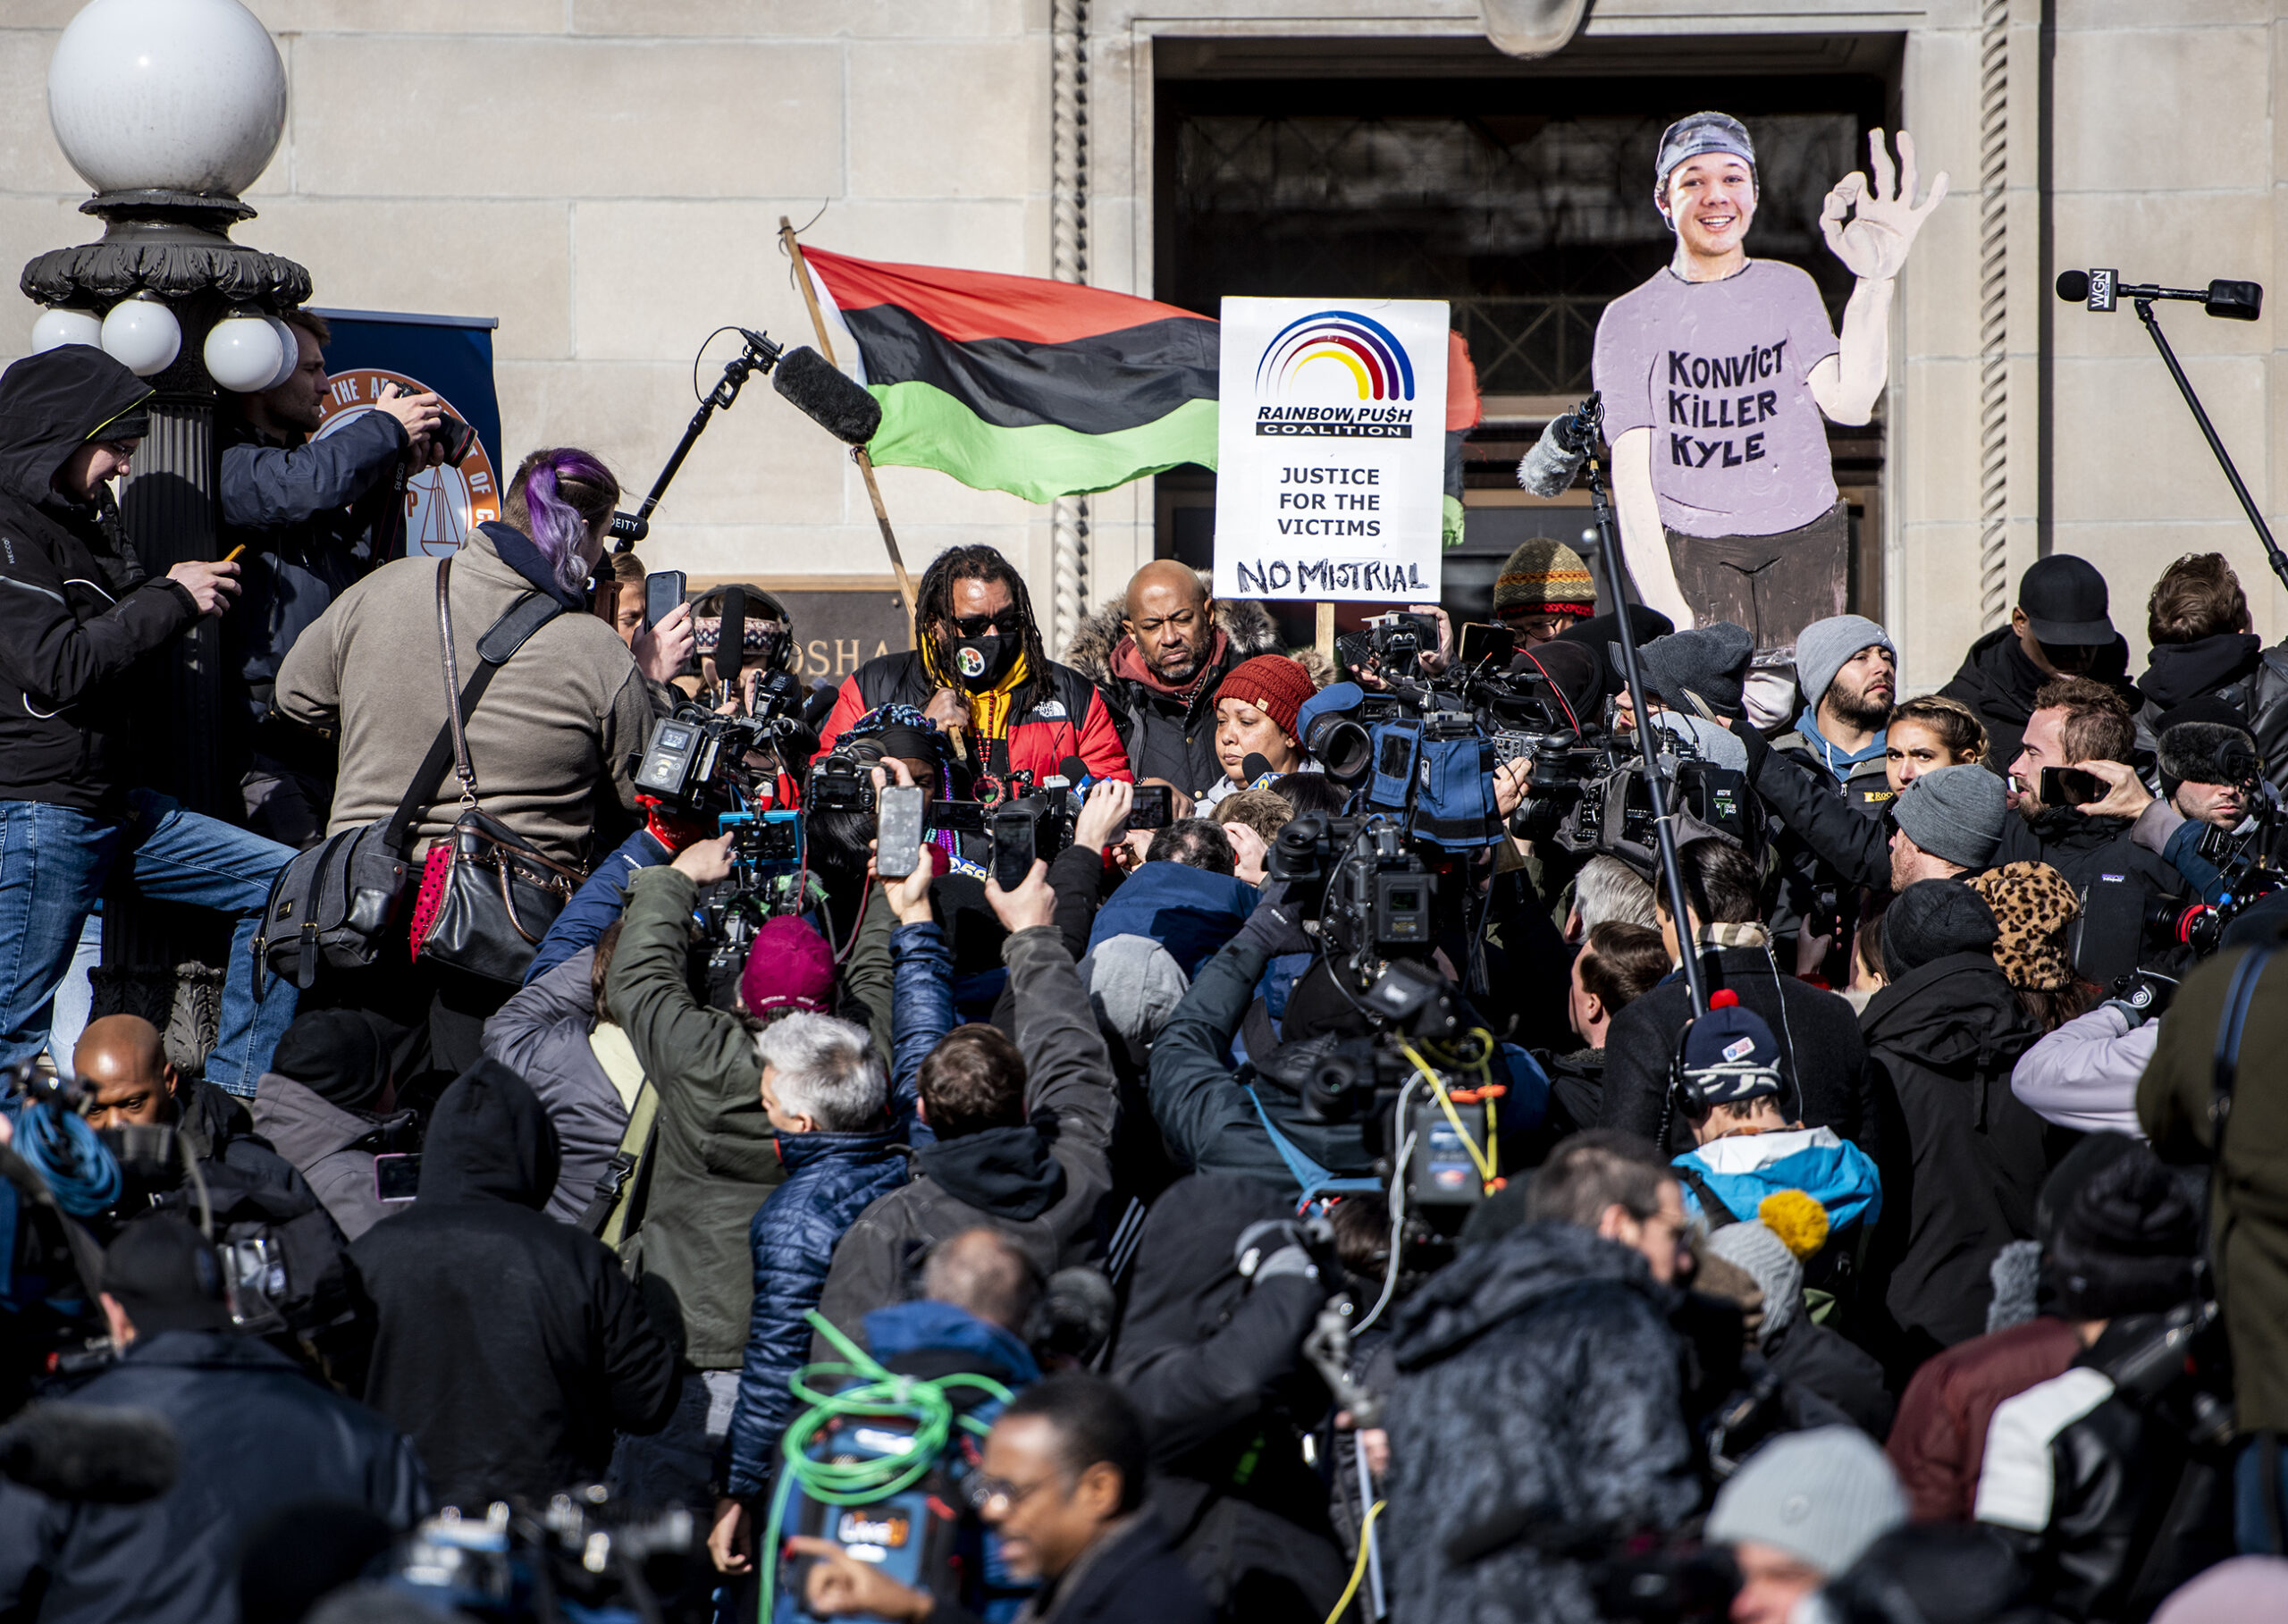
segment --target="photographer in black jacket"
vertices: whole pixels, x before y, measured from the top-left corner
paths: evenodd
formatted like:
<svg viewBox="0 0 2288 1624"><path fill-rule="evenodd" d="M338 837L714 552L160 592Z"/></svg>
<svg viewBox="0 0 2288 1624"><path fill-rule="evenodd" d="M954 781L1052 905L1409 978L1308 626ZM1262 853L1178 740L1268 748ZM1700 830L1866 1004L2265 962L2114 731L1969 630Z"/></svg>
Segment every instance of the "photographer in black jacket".
<svg viewBox="0 0 2288 1624"><path fill-rule="evenodd" d="M385 384L373 404L318 440L328 374L321 349L332 337L324 317L297 308L281 317L296 337L299 365L286 382L266 391L228 397L237 412L223 414L219 487L224 549L243 546L244 597L225 620L226 670L236 679L230 719L249 828L289 845L307 846L324 834L332 797L332 753L305 729L285 726L268 716L278 665L294 642L351 583L403 550L404 504L397 472L417 473L442 461L444 449L435 437L444 409L434 392L407 394Z"/></svg>
<svg viewBox="0 0 2288 1624"><path fill-rule="evenodd" d="M108 482L126 472L148 422L149 385L94 346L67 345L15 361L0 376L0 1066L28 1061L47 1044L53 995L69 965L86 918L114 868L125 864L140 896L214 908L237 921L221 1005L221 1031L204 1075L224 1090L248 1096L297 1006L294 989L273 980L258 999L250 944L272 881L290 851L130 784L130 721L153 700L150 684L133 681L131 668L203 617L221 613L240 588L237 563L186 561L149 580L122 532Z"/></svg>

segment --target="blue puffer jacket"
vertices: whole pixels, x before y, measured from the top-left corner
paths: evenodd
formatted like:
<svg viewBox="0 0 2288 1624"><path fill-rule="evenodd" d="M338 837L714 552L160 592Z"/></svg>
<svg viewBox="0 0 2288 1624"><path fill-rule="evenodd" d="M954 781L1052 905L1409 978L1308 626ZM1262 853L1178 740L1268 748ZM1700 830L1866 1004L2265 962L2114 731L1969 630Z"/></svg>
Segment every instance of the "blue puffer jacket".
<svg viewBox="0 0 2288 1624"><path fill-rule="evenodd" d="M1673 1158L1676 1165L1697 1174L1736 1220L1752 1222L1763 1198L1784 1190L1800 1190L1819 1200L1828 1212L1831 1235L1857 1224L1872 1224L1881 1216L1880 1180L1874 1162L1855 1146L1824 1127L1725 1137ZM1701 1211L1699 1191L1687 1180L1683 1193L1688 1214Z"/></svg>
<svg viewBox="0 0 2288 1624"><path fill-rule="evenodd" d="M920 1065L938 1041L956 1025L951 949L943 929L934 922L897 925L889 940L893 972L892 1026L892 1091L896 1108L907 1121L911 1143L917 1147L936 1142L935 1133L913 1116Z"/></svg>
<svg viewBox="0 0 2288 1624"><path fill-rule="evenodd" d="M777 1147L787 1176L755 1213L749 1230L754 1290L749 1332L727 1441L727 1493L746 1500L762 1494L776 1470L778 1445L795 1408L788 1381L807 1356L812 1332L803 1315L818 1306L835 1245L869 1204L906 1182L907 1161L894 1131L877 1133L818 1132L780 1136Z"/></svg>
<svg viewBox="0 0 2288 1624"><path fill-rule="evenodd" d="M1195 975L1199 963L1228 942L1253 911L1259 898L1256 888L1232 877L1168 861L1144 863L1106 900L1096 915L1088 945L1091 950L1116 935L1131 934L1147 937L1165 946L1188 979Z"/></svg>

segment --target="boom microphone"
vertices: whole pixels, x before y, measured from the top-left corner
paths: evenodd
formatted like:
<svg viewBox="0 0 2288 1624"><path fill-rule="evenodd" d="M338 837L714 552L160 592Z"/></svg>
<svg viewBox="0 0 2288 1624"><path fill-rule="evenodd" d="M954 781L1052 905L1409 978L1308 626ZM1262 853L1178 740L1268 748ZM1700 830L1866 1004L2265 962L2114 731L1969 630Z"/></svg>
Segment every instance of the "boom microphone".
<svg viewBox="0 0 2288 1624"><path fill-rule="evenodd" d="M2086 270L2073 269L2059 273L2054 284L2057 297L2067 302L2082 304L2093 312L2112 313L2122 298L2132 301L2172 300L2200 303L2208 316L2222 319L2256 321L2261 314L2263 287L2255 282L2213 279L2204 290L2171 289L2156 285L2121 282L2117 271L2105 267Z"/></svg>
<svg viewBox="0 0 2288 1624"><path fill-rule="evenodd" d="M173 1488L180 1472L180 1443L166 1418L151 1410L89 1404L47 1402L29 1405L0 1431L0 1475L53 1500L67 1502L130 1504L155 1499Z"/></svg>
<svg viewBox="0 0 2288 1624"><path fill-rule="evenodd" d="M872 438L880 425L881 408L877 399L809 347L799 347L786 351L772 373L772 385L779 394L837 437L854 446L862 446Z"/></svg>
<svg viewBox="0 0 2288 1624"><path fill-rule="evenodd" d="M1529 493L1546 499L1554 498L1570 487L1594 442L1597 396L1592 395L1583 406L1552 419L1517 467L1518 484Z"/></svg>

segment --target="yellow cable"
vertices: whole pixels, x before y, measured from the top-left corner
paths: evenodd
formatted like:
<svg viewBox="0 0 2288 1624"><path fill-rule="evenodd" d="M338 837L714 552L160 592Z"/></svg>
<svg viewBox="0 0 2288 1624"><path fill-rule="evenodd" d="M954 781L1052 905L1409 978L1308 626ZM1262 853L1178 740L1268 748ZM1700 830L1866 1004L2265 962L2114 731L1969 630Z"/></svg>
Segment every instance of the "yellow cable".
<svg viewBox="0 0 2288 1624"><path fill-rule="evenodd" d="M1369 1540L1375 1519L1386 1502L1378 1499L1368 1510L1361 1525L1358 1553L1348 1584L1325 1624L1336 1624L1355 1596L1368 1563L1371 1549Z"/></svg>
<svg viewBox="0 0 2288 1624"><path fill-rule="evenodd" d="M1428 1082L1445 1115L1470 1157L1483 1184L1490 1187L1498 1174L1498 1165L1481 1149L1464 1127L1442 1081L1434 1070L1429 1066L1409 1044L1401 1039L1399 1045L1401 1050ZM1493 1109L1490 1101L1487 1106L1487 1121L1491 1124Z"/></svg>

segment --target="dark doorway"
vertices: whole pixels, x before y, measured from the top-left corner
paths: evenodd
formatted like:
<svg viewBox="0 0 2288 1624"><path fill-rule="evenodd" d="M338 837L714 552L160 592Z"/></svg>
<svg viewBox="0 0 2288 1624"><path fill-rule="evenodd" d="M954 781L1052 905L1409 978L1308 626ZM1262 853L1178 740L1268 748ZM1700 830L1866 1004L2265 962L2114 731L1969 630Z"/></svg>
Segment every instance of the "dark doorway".
<svg viewBox="0 0 2288 1624"><path fill-rule="evenodd" d="M1653 156L1661 130L1674 118L1710 105L1742 116L1757 138L1762 196L1750 244L1755 254L1803 265L1838 317L1852 281L1821 240L1818 209L1828 187L1863 161L1865 132L1895 122L1899 44L1897 36L1582 41L1545 63L1516 63L1477 40L1163 40L1157 42L1155 297L1213 316L1224 295L1445 298L1472 352L1488 417L1466 450L1468 519L1464 544L1446 555L1445 599L1457 618L1484 618L1502 560L1527 535L1550 534L1577 545L1588 512L1577 503L1536 504L1514 487L1513 465L1549 417L1587 391L1594 329L1605 304L1666 264L1672 242L1652 205ZM1882 453L1880 429L1838 432L1836 467L1865 543L1855 550L1854 604L1876 607L1880 585L1875 501ZM1159 479L1157 551L1205 565L1212 541L1213 474L1184 469ZM1289 629L1308 634L1307 605Z"/></svg>

